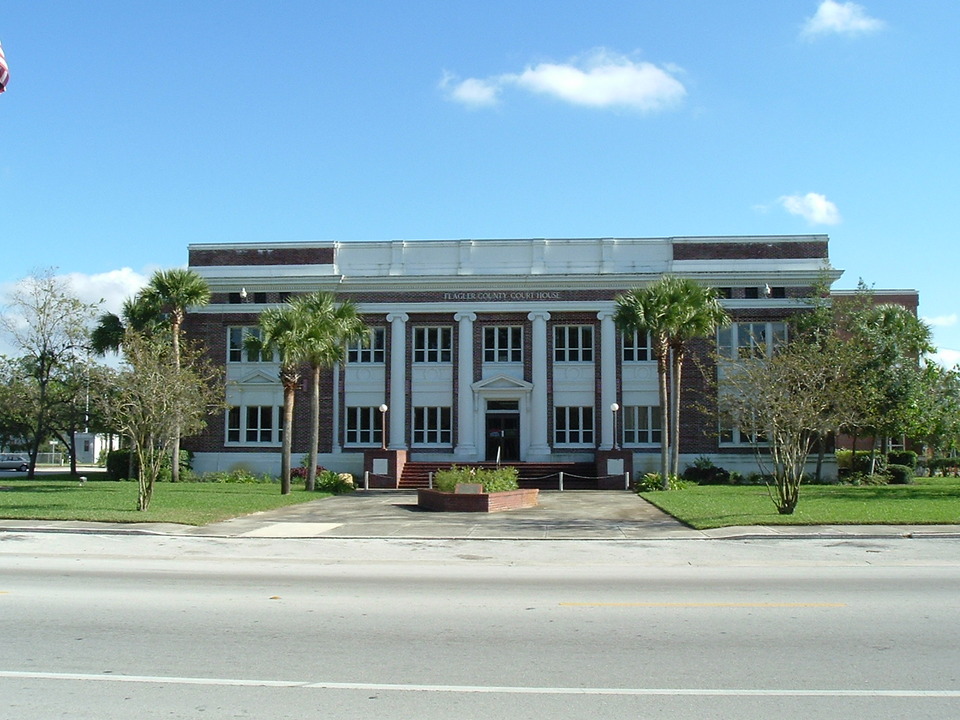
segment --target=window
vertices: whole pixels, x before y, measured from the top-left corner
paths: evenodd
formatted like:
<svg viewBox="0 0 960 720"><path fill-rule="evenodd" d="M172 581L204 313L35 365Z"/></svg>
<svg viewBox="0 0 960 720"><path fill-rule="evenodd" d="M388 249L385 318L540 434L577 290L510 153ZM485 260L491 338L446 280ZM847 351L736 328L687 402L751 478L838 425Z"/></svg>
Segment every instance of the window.
<svg viewBox="0 0 960 720"><path fill-rule="evenodd" d="M759 322L747 323L734 323L718 330L717 343L720 356L729 359L767 357L771 356L775 350L786 342L787 336L787 325L783 322Z"/></svg>
<svg viewBox="0 0 960 720"><path fill-rule="evenodd" d="M742 429L738 427L734 427L721 421L720 428L719 439L720 445L748 445L763 444L767 442L765 433L761 432L753 432Z"/></svg>
<svg viewBox="0 0 960 720"><path fill-rule="evenodd" d="M623 444L659 444L661 440L661 416L659 406L625 406L623 410Z"/></svg>
<svg viewBox="0 0 960 720"><path fill-rule="evenodd" d="M234 363L241 362L257 363L262 362L273 362L274 358L272 351L260 352L248 350L245 345L246 337L261 337L261 331L259 327L229 327L228 332L228 362Z"/></svg>
<svg viewBox="0 0 960 720"><path fill-rule="evenodd" d="M759 299L760 295L758 287L745 287L744 290L744 298L749 299Z"/></svg>
<svg viewBox="0 0 960 720"><path fill-rule="evenodd" d="M382 364L385 360L385 328L372 328L369 333L368 342L365 344L359 341L352 342L348 346L348 350L347 359L349 364Z"/></svg>
<svg viewBox="0 0 960 720"><path fill-rule="evenodd" d="M448 445L452 443L452 434L451 411L450 407L414 407L413 445Z"/></svg>
<svg viewBox="0 0 960 720"><path fill-rule="evenodd" d="M510 362L517 363L522 362L522 342L523 336L522 327L516 326L504 326L500 327L484 327L484 361L504 363Z"/></svg>
<svg viewBox="0 0 960 720"><path fill-rule="evenodd" d="M623 335L622 358L624 362L642 362L655 360L652 347L652 339L650 333L639 333L635 331Z"/></svg>
<svg viewBox="0 0 960 720"><path fill-rule="evenodd" d="M241 444L274 444L282 441L282 407L266 406L243 406L229 408L227 415L226 443Z"/></svg>
<svg viewBox="0 0 960 720"><path fill-rule="evenodd" d="M593 362L593 326L555 326L554 331L554 362Z"/></svg>
<svg viewBox="0 0 960 720"><path fill-rule="evenodd" d="M593 407L556 407L554 418L554 444L559 445L592 445L594 440Z"/></svg>
<svg viewBox="0 0 960 720"><path fill-rule="evenodd" d="M448 327L416 327L414 331L414 351L413 362L418 363L447 363L452 362L452 329Z"/></svg>
<svg viewBox="0 0 960 720"><path fill-rule="evenodd" d="M380 445L382 441L382 426L383 416L378 407L346 407L346 428L345 441L347 445Z"/></svg>

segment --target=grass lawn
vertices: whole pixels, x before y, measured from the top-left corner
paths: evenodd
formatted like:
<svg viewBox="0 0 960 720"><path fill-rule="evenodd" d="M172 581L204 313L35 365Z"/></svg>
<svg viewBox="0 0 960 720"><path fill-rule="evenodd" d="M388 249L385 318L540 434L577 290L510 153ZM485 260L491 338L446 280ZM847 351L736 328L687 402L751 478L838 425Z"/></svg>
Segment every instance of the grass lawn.
<svg viewBox="0 0 960 720"><path fill-rule="evenodd" d="M202 525L256 512L327 497L325 493L309 493L295 485L289 495L281 496L279 484L188 483L156 483L149 509L143 512L136 511L138 488L137 481L106 481L105 474L85 473L89 480L83 485L66 475L38 475L33 481L21 477L7 478L0 475L0 519L19 519L72 520L128 523L154 522Z"/></svg>
<svg viewBox="0 0 960 720"><path fill-rule="evenodd" d="M693 486L680 490L642 493L642 497L693 528L700 529L744 525L832 525L855 524L960 524L960 478L918 478L910 485L858 486L836 485L802 485L797 507L792 515L779 515L765 486L725 486L717 485Z"/></svg>

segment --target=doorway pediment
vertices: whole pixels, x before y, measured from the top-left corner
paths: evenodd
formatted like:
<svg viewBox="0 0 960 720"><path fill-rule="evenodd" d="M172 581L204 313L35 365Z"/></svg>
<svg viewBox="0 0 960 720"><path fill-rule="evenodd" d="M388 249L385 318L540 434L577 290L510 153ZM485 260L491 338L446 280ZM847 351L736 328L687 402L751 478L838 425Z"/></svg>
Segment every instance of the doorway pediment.
<svg viewBox="0 0 960 720"><path fill-rule="evenodd" d="M474 392L481 393L498 392L528 393L532 391L533 385L528 382L504 375L493 376L476 382L471 386Z"/></svg>

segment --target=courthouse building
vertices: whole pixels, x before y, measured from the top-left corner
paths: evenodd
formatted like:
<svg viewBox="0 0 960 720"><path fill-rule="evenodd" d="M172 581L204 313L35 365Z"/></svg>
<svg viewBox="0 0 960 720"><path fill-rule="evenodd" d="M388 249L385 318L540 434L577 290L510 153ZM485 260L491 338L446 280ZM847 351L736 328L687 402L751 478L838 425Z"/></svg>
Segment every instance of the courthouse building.
<svg viewBox="0 0 960 720"><path fill-rule="evenodd" d="M787 318L803 309L816 281L840 276L829 267L827 235L795 236L705 237L196 244L189 247L189 265L210 283L212 302L188 315L188 334L205 342L214 360L225 365L227 412L211 419L203 435L185 440L199 472L244 467L257 472L279 472L282 432L282 394L275 359L245 350L243 336L256 330L258 313L295 295L324 290L355 303L371 331L370 343L349 348L347 362L323 374L319 464L338 471L361 473L373 456L403 461L536 463L589 462L618 453L635 474L658 469L661 421L658 404L656 365L648 338L620 334L613 322L616 295L674 273L716 288L733 322L708 341L697 342L684 370L681 467L703 455L728 468L756 469L751 447L735 428L722 428L709 410L715 381L714 348L727 356L768 351L787 336ZM309 447L309 372L297 397L293 444L296 463Z"/></svg>

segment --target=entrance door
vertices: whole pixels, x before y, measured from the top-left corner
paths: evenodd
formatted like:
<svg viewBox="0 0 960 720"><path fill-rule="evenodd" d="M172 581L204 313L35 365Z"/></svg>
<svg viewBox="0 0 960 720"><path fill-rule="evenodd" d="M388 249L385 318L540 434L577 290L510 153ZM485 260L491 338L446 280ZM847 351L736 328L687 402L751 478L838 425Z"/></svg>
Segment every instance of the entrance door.
<svg viewBox="0 0 960 720"><path fill-rule="evenodd" d="M519 403L515 401L490 401L487 408L486 419L486 444L485 459L489 462L516 462L520 460L520 422Z"/></svg>

